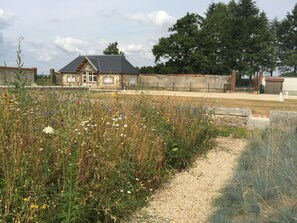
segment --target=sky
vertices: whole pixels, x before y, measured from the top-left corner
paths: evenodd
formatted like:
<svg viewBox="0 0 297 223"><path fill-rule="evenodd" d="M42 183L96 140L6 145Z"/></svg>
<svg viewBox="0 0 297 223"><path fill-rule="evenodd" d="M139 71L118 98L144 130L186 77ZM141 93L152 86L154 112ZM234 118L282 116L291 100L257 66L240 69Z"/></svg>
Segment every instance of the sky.
<svg viewBox="0 0 297 223"><path fill-rule="evenodd" d="M168 29L179 19L188 13L197 13L203 16L210 4L220 2L228 3L230 0L163 0L159 1L155 0L84 0L27 0L23 1L17 0L0 0L0 66L16 66L16 55L18 39L22 36L24 38L21 42L22 58L25 67L37 67L38 74L49 74L49 69L54 68L56 72L80 55L102 55L104 50L110 43L117 42L120 50L124 52L128 60L132 65L140 67L154 65L154 57L151 51L153 46L158 43L159 38L169 36ZM281 20L292 10L297 0L256 0L256 5L260 10L265 12L270 20L277 18Z"/></svg>

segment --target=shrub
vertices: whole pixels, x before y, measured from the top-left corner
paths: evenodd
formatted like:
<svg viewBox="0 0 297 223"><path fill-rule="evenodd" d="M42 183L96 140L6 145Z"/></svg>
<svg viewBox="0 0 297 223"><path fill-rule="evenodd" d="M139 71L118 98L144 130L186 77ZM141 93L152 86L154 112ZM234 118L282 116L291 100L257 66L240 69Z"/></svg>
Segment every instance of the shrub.
<svg viewBox="0 0 297 223"><path fill-rule="evenodd" d="M191 158L194 154L205 151L214 132L211 120L200 107L192 107L174 108L161 103L155 103L147 97L140 97L135 100L121 99L116 95L103 97L95 102L71 93L48 91L25 91L21 93L3 92L0 97L0 168L0 222L119 222L121 218L128 215L146 202L148 197L167 177L169 171L173 168L182 168L190 164Z"/></svg>

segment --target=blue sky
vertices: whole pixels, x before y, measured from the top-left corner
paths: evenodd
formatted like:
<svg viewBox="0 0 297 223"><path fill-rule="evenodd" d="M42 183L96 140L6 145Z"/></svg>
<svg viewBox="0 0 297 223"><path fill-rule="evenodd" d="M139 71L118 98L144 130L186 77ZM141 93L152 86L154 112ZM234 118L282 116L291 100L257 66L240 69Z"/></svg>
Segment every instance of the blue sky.
<svg viewBox="0 0 297 223"><path fill-rule="evenodd" d="M229 2L229 0L164 0L160 1L154 0L111 0L107 1L97 0L63 0L59 1L53 0L27 0L23 1L15 0L0 0L0 66L16 66L17 39L21 36L25 37L22 44L24 67L37 67L39 74L49 74L49 68L60 69L80 54L96 54L100 55L109 43L117 41L121 50L125 52L127 58L133 65L141 67L154 64L154 58L151 52L152 46L158 43L158 38L168 35L167 29L188 12L192 12L203 15L211 2ZM269 19L277 18L282 19L291 12L297 0L257 0L256 3L259 9L266 12Z"/></svg>

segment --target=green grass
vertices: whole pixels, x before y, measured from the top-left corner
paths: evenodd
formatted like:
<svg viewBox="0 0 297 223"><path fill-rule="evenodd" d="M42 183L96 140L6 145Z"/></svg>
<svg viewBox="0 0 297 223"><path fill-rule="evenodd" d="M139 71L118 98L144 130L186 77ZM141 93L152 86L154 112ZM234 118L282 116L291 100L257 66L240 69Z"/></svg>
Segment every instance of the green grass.
<svg viewBox="0 0 297 223"><path fill-rule="evenodd" d="M211 140L216 131L211 119L202 106L195 106L185 105L176 107L168 106L166 102L153 102L150 97L141 96L133 99L119 99L116 94L103 96L97 101L90 101L86 95L81 96L71 93L48 91L28 91L24 90L16 93L8 92L1 92L0 101L0 222L119 222L121 218L126 217L136 209L144 205L151 193L161 185L167 178L172 169L181 169L190 165L194 154L204 153L211 144Z"/></svg>
<svg viewBox="0 0 297 223"><path fill-rule="evenodd" d="M223 190L223 195L215 202L215 206L218 208L211 218L210 222L220 223L235 222L251 222L255 223L270 222L297 222L297 142L297 135L295 130L289 133L278 130L267 130L264 132L259 132L252 137L246 150L242 155L239 161L239 165L234 177L230 182Z"/></svg>
<svg viewBox="0 0 297 223"><path fill-rule="evenodd" d="M249 130L247 128L237 127L222 126L218 126L216 132L217 130L217 136L225 137L242 138L248 138L250 133L249 134Z"/></svg>
<svg viewBox="0 0 297 223"><path fill-rule="evenodd" d="M51 83L50 76L46 75L37 75L36 82L37 85L42 86L49 86L54 85Z"/></svg>

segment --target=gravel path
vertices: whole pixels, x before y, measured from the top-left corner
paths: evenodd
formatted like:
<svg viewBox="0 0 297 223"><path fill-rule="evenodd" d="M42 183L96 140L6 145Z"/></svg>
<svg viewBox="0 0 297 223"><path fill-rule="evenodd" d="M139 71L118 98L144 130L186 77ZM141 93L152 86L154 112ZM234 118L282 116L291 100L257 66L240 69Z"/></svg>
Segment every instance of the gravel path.
<svg viewBox="0 0 297 223"><path fill-rule="evenodd" d="M246 140L230 138L217 138L217 147L209 152L206 157L198 158L193 167L183 172L176 174L168 184L158 191L156 193L149 202L148 206L140 210L126 222L139 223L198 223L207 222L207 218L214 210L212 203L220 194L219 190L224 187L228 179L232 177L237 164L237 161L246 144Z"/></svg>

